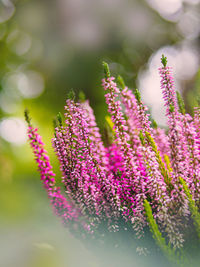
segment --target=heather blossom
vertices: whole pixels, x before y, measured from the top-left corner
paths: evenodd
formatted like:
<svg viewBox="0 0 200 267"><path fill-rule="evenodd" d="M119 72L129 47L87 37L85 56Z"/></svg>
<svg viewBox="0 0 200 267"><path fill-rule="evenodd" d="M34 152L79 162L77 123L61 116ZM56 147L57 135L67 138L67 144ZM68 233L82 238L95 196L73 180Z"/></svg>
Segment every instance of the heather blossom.
<svg viewBox="0 0 200 267"><path fill-rule="evenodd" d="M151 121L147 106L143 103L138 89L132 92L124 83L121 77L116 80L111 76L108 66L104 61L105 77L102 81L102 86L105 91L105 98L110 116L107 120L108 125L107 129L108 135L113 137L105 144L95 120L94 113L88 100L82 99L75 101L74 96L66 100L64 119L59 113L55 127L55 134L51 141L59 161L62 174L63 192L56 184L55 177L42 141L36 128L32 126L27 112L25 113L28 124L28 136L40 174L42 182L55 212L70 229L79 233L81 237L86 236L92 239L104 236L105 228L109 232L120 232L128 229L135 234L137 240L145 239L147 228L151 231L156 244L167 258L175 264L181 263L183 259L182 248L188 242L188 232L193 231L190 226L192 219L200 237L200 217L199 213L200 203L200 108L194 108L194 118L185 112L184 104L180 94L175 91L172 69L168 67L166 57L162 56L162 66L159 70L161 81L161 88L165 102L168 130L160 129L155 122Z"/></svg>

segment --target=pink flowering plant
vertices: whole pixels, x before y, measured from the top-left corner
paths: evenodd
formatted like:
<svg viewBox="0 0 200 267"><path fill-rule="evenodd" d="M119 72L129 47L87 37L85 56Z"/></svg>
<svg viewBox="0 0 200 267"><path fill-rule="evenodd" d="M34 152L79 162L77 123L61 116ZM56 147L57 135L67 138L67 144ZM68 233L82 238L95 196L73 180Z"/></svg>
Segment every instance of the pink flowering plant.
<svg viewBox="0 0 200 267"><path fill-rule="evenodd" d="M114 237L113 245L118 242L125 240L122 246L132 242L136 244L130 248L151 255L158 253L171 264L185 266L192 262L192 253L198 252L200 240L200 108L194 108L194 117L185 112L184 103L179 93L175 91L171 68L167 66L167 59L163 55L161 59L162 65L159 69L161 80L161 88L165 104L168 127L167 131L158 127L155 122L150 120L148 109L143 103L138 90L132 91L124 83L122 78L118 76L117 83L110 73L108 65L104 62L105 77L102 81L102 86L106 92L105 97L110 117L106 117L107 125L106 143L102 138L96 123L93 111L87 100L75 101L73 96L66 101L64 119L59 113L55 127L55 135L52 140L52 144L59 160L64 191L59 188L56 184L55 176L42 140L37 129L32 126L27 110L25 115L28 126L28 136L43 184L55 213L60 217L63 223L79 238L96 241L103 240L105 245L107 235Z"/></svg>

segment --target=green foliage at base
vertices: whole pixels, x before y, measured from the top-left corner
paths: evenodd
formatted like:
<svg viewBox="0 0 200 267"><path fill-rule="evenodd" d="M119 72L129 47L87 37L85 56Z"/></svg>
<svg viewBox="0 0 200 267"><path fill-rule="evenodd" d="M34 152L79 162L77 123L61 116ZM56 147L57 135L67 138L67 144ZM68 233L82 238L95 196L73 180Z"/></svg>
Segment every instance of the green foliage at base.
<svg viewBox="0 0 200 267"><path fill-rule="evenodd" d="M189 189L184 179L180 177L179 178L181 185L182 183L183 189L188 199L189 208L191 213L191 216L194 222L199 239L200 239L200 212L198 211L198 207L196 205L194 200L193 199Z"/></svg>
<svg viewBox="0 0 200 267"><path fill-rule="evenodd" d="M176 265L182 266L182 261L179 256L175 254L175 250L171 248L172 247L168 244L167 243L164 237L163 237L153 216L151 207L148 201L145 198L144 203L145 215L146 215L148 223L149 223L150 231L152 232L154 240L163 253L172 264L174 264L174 266L178 266Z"/></svg>

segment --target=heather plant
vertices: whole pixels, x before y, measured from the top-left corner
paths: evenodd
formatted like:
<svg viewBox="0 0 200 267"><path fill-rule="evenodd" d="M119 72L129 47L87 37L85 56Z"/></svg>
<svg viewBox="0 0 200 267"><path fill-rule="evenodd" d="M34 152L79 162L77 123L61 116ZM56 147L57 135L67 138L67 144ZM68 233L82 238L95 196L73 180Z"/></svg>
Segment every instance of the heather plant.
<svg viewBox="0 0 200 267"><path fill-rule="evenodd" d="M41 177L42 182L55 212L66 226L78 237L88 241L107 244L107 236L112 237L112 246L121 243L120 249L127 245L130 250L135 250L145 257L160 255L166 259L166 264L171 264L183 266L192 263L192 253L198 252L200 241L200 201L200 108L194 108L194 116L187 114L180 94L175 91L172 69L168 67L166 56L161 57L162 66L159 70L161 81L161 88L165 104L168 127L166 131L157 126L155 121L150 120L150 115L146 106L142 101L140 93L137 89L133 92L125 84L121 76L116 80L112 77L107 63L103 63L105 77L102 82L109 114L106 118L107 124L103 140L95 120L94 114L89 102L82 97L76 101L73 94L66 100L64 119L59 113L55 123L55 134L51 141L59 161L62 177L63 190L57 187L54 173L42 141L37 129L32 126L28 111L24 112L28 126L28 135Z"/></svg>

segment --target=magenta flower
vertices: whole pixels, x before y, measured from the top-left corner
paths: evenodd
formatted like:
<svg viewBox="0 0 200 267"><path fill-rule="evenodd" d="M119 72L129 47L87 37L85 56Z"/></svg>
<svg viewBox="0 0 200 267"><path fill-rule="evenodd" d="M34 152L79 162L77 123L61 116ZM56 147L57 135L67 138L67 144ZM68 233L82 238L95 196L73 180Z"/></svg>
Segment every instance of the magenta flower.
<svg viewBox="0 0 200 267"><path fill-rule="evenodd" d="M62 181L66 197L61 193L61 189L56 186L55 177L42 141L35 128L31 124L27 112L26 118L29 125L28 130L28 135L35 157L43 184L55 212L62 219L63 223L73 229L78 228L83 233L91 237L97 233L102 235L102 225L107 227L108 231L119 231L127 224L133 228L137 237L145 236L146 225L150 224L154 232L154 237L165 252L170 250L164 244L159 231L164 235L169 243L169 248L177 249L183 246L185 236L183 229L189 228L190 218L198 218L196 211L200 206L200 109L195 107L194 118L185 113L184 105L179 94L175 91L171 68L167 66L166 58L162 56L162 66L159 70L161 78L161 88L165 104L169 128L167 132L150 121L150 116L147 108L142 101L138 89L134 93L122 83L121 90L110 73L108 65L104 62L105 77L102 81L102 86L106 92L105 97L110 117L109 125L112 142L105 146L95 119L94 113L87 100L76 102L72 99L67 99L65 108L64 121L59 114L52 143L59 161L62 174ZM149 203L153 213L149 215Z"/></svg>

